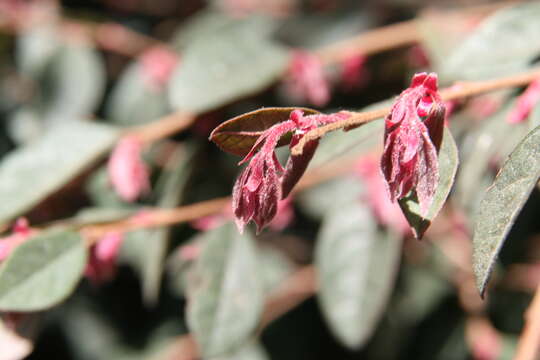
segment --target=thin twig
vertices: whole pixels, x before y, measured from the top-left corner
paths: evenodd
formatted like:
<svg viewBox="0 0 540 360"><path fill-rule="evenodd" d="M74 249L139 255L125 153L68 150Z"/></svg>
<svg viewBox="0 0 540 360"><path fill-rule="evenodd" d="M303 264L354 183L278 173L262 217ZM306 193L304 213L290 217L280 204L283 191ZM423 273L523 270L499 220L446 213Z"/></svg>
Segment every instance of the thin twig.
<svg viewBox="0 0 540 360"><path fill-rule="evenodd" d="M525 314L525 326L518 343L516 354L513 360L537 360L540 356L540 284L535 293L534 297Z"/></svg>
<svg viewBox="0 0 540 360"><path fill-rule="evenodd" d="M460 99L498 90L525 85L540 77L540 68L535 69L509 76L497 79L475 82L462 82L456 83L460 86L454 86L441 91L441 98L445 101ZM385 117L390 111L392 107L388 107L380 109L366 112L348 112L352 115L349 118L325 125L310 131L304 136L292 150L292 155L298 155L302 154L304 145L309 141L321 138L326 133L340 129L354 128L372 121Z"/></svg>
<svg viewBox="0 0 540 360"><path fill-rule="evenodd" d="M182 111L170 114L144 125L132 128L127 132L131 135L135 136L144 143L148 144L168 137L186 129L192 125L196 118L195 114Z"/></svg>

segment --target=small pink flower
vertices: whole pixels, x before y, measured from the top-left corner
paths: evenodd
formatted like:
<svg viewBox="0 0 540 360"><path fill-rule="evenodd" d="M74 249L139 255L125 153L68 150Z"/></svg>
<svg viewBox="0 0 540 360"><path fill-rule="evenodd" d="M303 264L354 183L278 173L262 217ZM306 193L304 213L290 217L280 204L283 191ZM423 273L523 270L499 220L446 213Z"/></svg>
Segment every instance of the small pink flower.
<svg viewBox="0 0 540 360"><path fill-rule="evenodd" d="M108 169L109 179L113 187L122 199L129 202L135 201L143 192L148 191L150 187L149 182L149 171L141 158L141 154L143 146L141 142L134 136L126 136L120 140L111 155L108 165Z"/></svg>
<svg viewBox="0 0 540 360"><path fill-rule="evenodd" d="M385 120L384 151L381 160L381 169L385 179L390 199L394 201L404 198L411 190L415 190L423 215L429 209L439 180L438 157L438 152L442 139L444 124L445 107L438 94L436 74L419 73L414 76L410 87L400 94Z"/></svg>
<svg viewBox="0 0 540 360"><path fill-rule="evenodd" d="M102 237L90 250L89 260L84 274L95 284L99 284L109 280L113 277L116 271L116 261L124 238L122 233L116 232L109 232Z"/></svg>
<svg viewBox="0 0 540 360"><path fill-rule="evenodd" d="M283 199L278 202L278 206L277 213L273 220L270 223L268 227L274 231L281 231L286 228L291 224L294 219L294 212L293 201L292 196L289 196Z"/></svg>
<svg viewBox="0 0 540 360"><path fill-rule="evenodd" d="M314 115L304 116L302 110L294 110L287 121L275 125L263 132L247 155L239 164L249 161L248 165L237 179L233 189L232 206L237 226L241 232L245 225L252 220L256 223L258 232L272 221L278 211L279 201L287 197L306 169L318 145L318 140L313 140L307 143L302 154L297 156L290 156L284 169L279 162L274 151L282 135L293 132L290 148L297 144L306 132L319 126L349 117L349 113L343 112L327 115Z"/></svg>
<svg viewBox="0 0 540 360"><path fill-rule="evenodd" d="M0 238L0 261L5 260L12 252L15 248L30 238L33 233L29 226L27 218L18 218L12 228L12 234L3 238Z"/></svg>
<svg viewBox="0 0 540 360"><path fill-rule="evenodd" d="M156 46L147 50L140 56L139 60L142 67L143 76L144 76L150 88L156 91L160 91L164 89L168 82L173 71L179 60L178 54L162 46Z"/></svg>
<svg viewBox="0 0 540 360"><path fill-rule="evenodd" d="M342 86L345 91L350 91L362 87L366 83L368 75L365 65L366 61L366 57L360 54L355 54L348 57L342 62L341 67L341 71L340 82Z"/></svg>
<svg viewBox="0 0 540 360"><path fill-rule="evenodd" d="M395 231L400 234L406 235L410 233L410 227L398 204L390 201L383 179L380 173L378 161L372 155L360 158L355 167L355 173L361 177L367 188L364 197L371 208L375 216L380 224L390 227Z"/></svg>
<svg viewBox="0 0 540 360"><path fill-rule="evenodd" d="M509 123L514 124L520 123L527 119L530 113L534 107L540 100L540 79L537 79L530 84L527 88L518 98L515 106L508 115L507 120Z"/></svg>
<svg viewBox="0 0 540 360"><path fill-rule="evenodd" d="M289 68L288 75L285 80L285 87L289 95L301 101L306 101L316 106L324 106L330 101L330 90L328 81L325 76L323 65L316 56L303 51L294 51Z"/></svg>

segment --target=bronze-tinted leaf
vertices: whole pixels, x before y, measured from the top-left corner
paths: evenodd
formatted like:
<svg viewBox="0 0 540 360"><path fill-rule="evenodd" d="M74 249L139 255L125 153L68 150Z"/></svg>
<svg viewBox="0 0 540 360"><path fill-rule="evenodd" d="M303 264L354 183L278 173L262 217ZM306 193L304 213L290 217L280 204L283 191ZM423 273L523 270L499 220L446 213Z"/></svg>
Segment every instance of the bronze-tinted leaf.
<svg viewBox="0 0 540 360"><path fill-rule="evenodd" d="M293 110L298 109L302 110L306 116L320 113L315 110L307 108L283 107L272 107L270 108L263 108L240 115L224 122L214 129L210 136L210 140L217 144L222 150L236 155L243 156L247 154L263 131L280 122L286 121ZM278 146L286 145L290 139L290 135L285 135L281 140Z"/></svg>

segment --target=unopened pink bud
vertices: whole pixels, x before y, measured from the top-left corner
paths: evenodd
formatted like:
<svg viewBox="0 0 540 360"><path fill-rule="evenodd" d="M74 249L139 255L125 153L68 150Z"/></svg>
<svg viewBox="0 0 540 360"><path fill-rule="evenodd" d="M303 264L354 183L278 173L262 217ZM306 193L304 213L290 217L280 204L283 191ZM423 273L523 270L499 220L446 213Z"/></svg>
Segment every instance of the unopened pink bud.
<svg viewBox="0 0 540 360"><path fill-rule="evenodd" d="M415 191L420 204L421 212L425 214L432 202L439 179L438 158L437 154L441 143L444 127L445 106L438 93L436 74L419 73L414 76L410 87L402 92L397 99L385 120L384 151L381 160L381 169L385 179L389 195L392 201L401 199L408 195L410 191Z"/></svg>
<svg viewBox="0 0 540 360"><path fill-rule="evenodd" d="M135 201L141 194L149 189L149 172L141 157L142 147L142 143L136 137L130 136L126 136L120 140L111 155L108 165L108 171L110 182L115 190L123 200L130 202Z"/></svg>
<svg viewBox="0 0 540 360"><path fill-rule="evenodd" d="M342 62L341 67L341 71L340 82L342 86L345 91L350 91L354 89L362 87L366 82L368 77L368 73L365 66L366 61L366 57L361 54L355 54L348 57Z"/></svg>
<svg viewBox="0 0 540 360"><path fill-rule="evenodd" d="M116 271L116 261L124 238L122 233L116 232L109 232L102 237L90 250L90 255L85 272L86 275L93 283L98 284L111 279L114 275Z"/></svg>

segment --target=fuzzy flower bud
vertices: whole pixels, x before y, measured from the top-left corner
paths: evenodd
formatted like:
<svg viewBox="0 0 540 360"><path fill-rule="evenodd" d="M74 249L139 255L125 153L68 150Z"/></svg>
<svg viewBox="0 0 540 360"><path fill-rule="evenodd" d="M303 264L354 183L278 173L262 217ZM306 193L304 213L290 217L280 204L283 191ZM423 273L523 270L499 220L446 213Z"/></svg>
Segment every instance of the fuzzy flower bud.
<svg viewBox="0 0 540 360"><path fill-rule="evenodd" d="M99 284L110 279L114 276L116 269L116 261L124 238L122 233L116 232L110 232L106 234L91 248L89 260L84 274L95 284Z"/></svg>
<svg viewBox="0 0 540 360"><path fill-rule="evenodd" d="M432 202L439 179L438 158L438 152L442 139L444 126L445 106L438 93L436 74L419 73L414 76L410 87L402 92L397 99L385 120L384 151L381 160L381 168L391 200L395 201L404 198L410 191L415 190L423 215L427 212Z"/></svg>
<svg viewBox="0 0 540 360"><path fill-rule="evenodd" d="M237 179L233 189L232 204L234 214L238 228L241 232L245 225L252 220L257 224L258 232L272 221L278 211L279 201L287 197L305 171L318 146L318 139L306 143L303 153L297 156L290 156L285 167L280 164L274 151L282 135L293 132L290 148L297 144L306 132L319 126L349 117L349 113L343 112L327 115L323 114L304 116L302 110L293 110L290 115L288 120L277 124L264 131L259 137L248 154L239 164L249 161L248 165Z"/></svg>
<svg viewBox="0 0 540 360"><path fill-rule="evenodd" d="M149 189L149 172L141 157L142 147L142 143L136 138L132 136L128 136L121 139L113 151L108 164L108 173L111 184L115 190L123 200L130 202L135 201L141 194Z"/></svg>

